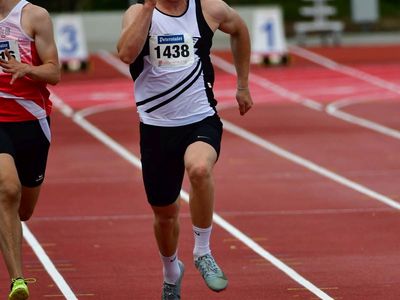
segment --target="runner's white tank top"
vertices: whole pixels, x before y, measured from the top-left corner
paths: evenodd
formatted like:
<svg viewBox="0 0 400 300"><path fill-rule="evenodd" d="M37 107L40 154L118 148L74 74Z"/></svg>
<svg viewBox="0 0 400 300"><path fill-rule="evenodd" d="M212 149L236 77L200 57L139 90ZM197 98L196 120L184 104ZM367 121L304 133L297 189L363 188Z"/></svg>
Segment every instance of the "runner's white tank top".
<svg viewBox="0 0 400 300"><path fill-rule="evenodd" d="M154 10L148 39L141 54L131 66L131 72L135 85L134 91L136 103L141 122L151 125L170 127L186 125L200 121L216 113L215 108L216 103L212 90L214 82L214 73L209 56L212 43L213 32L206 23L202 13L200 0L188 0L187 10L180 16L170 16L156 9Z"/></svg>

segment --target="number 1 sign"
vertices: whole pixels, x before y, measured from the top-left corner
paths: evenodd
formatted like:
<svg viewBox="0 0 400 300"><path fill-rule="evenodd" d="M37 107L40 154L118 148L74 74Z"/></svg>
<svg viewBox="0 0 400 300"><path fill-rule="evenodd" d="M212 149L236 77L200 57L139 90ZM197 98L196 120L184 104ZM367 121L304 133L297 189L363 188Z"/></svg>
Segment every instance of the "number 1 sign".
<svg viewBox="0 0 400 300"><path fill-rule="evenodd" d="M266 59L271 63L274 63L274 60L281 59L287 56L287 48L283 25L282 14L280 7L272 7L255 10L254 14L252 30L252 58L253 62L258 63Z"/></svg>

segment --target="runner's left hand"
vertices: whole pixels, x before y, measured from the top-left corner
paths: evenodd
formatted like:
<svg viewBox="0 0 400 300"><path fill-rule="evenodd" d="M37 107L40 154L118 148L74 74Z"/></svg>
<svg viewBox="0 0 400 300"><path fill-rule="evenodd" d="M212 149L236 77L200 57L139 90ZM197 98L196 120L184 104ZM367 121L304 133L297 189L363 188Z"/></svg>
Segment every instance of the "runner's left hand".
<svg viewBox="0 0 400 300"><path fill-rule="evenodd" d="M6 48L5 53L7 60L0 59L0 66L3 70L4 73L12 74L12 78L10 82L11 86L18 78L24 77L27 74L29 69L29 65L18 62L9 52Z"/></svg>
<svg viewBox="0 0 400 300"><path fill-rule="evenodd" d="M236 99L239 105L239 109L240 115L244 115L250 110L253 105L253 103L251 95L249 89L238 89L236 95Z"/></svg>

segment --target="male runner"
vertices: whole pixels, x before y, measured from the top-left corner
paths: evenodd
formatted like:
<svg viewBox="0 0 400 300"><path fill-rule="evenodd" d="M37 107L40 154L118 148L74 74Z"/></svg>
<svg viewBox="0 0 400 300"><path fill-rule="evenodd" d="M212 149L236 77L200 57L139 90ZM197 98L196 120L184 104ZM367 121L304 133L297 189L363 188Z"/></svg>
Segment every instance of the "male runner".
<svg viewBox="0 0 400 300"><path fill-rule="evenodd" d="M241 115L245 114L253 105L248 86L248 81L250 54L250 41L247 27L239 15L222 0L143 0L128 9L124 16L122 33L118 45L118 53L121 60L131 65L130 69L135 85L135 98L140 119L141 155L144 183L148 200L154 212L154 230L163 265L164 282L162 292L162 299L180 299L180 288L185 266L177 257L179 226L178 215L180 205L178 199L185 170L191 183L190 198L190 207L195 243L193 252L194 256L194 263L210 289L217 292L224 290L227 286L227 279L211 254L209 242L211 233L214 202L214 191L213 168L218 158L222 133L222 124L216 110L216 101L213 94L214 73L210 58L210 51L214 32L219 29L230 35L232 51L237 72L237 90L236 97Z"/></svg>
<svg viewBox="0 0 400 300"><path fill-rule="evenodd" d="M60 71L56 46L54 40L52 22L47 11L24 0L0 0L0 248L11 279L11 289L8 300L23 300L29 298L29 291L22 273L22 232L21 221L26 221L31 217L38 199L40 187L44 179L47 157L50 141L49 115L51 110L51 104L46 84L56 84L60 79Z"/></svg>

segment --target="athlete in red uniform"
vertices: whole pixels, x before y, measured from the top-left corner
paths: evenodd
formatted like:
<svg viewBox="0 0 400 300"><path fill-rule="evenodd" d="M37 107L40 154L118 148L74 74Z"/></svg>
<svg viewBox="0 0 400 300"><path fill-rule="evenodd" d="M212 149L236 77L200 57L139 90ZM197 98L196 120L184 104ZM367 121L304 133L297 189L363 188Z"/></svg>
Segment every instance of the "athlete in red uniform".
<svg viewBox="0 0 400 300"><path fill-rule="evenodd" d="M57 50L54 39L51 19L47 11L24 0L0 0L0 247L12 282L9 296L10 300L28 299L29 293L22 272L22 234L21 221L27 220L31 217L39 195L40 187L44 178L47 156L51 137L49 123L49 116L51 109L51 103L49 99L49 92L46 88L46 84L56 84L60 79L60 71Z"/></svg>

